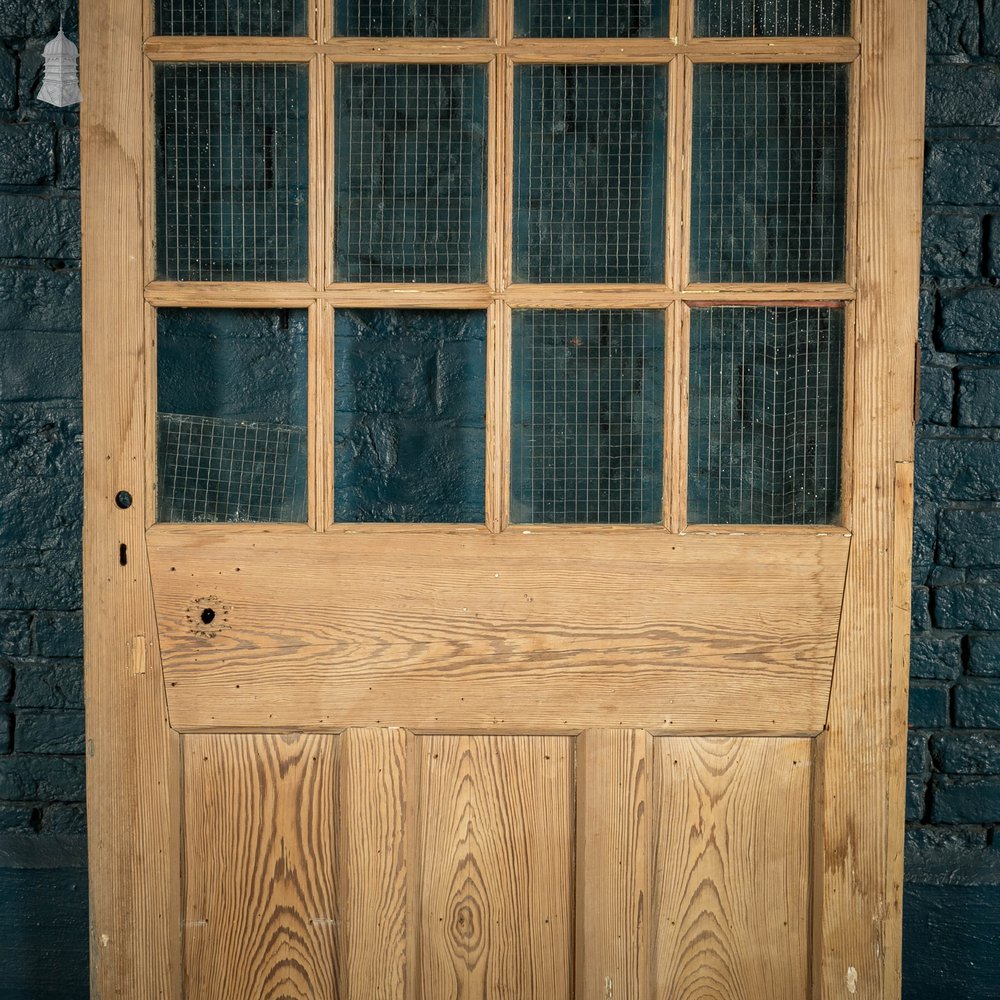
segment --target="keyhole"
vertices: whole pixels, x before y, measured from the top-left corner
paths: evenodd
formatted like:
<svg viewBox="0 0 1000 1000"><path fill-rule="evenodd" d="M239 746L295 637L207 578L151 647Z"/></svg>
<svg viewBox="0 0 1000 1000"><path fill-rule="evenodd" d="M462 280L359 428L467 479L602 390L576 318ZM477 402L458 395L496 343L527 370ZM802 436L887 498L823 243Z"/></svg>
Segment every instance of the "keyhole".
<svg viewBox="0 0 1000 1000"><path fill-rule="evenodd" d="M210 608L204 608L201 612L200 617L202 622L206 625L212 624L216 616L214 609Z"/></svg>

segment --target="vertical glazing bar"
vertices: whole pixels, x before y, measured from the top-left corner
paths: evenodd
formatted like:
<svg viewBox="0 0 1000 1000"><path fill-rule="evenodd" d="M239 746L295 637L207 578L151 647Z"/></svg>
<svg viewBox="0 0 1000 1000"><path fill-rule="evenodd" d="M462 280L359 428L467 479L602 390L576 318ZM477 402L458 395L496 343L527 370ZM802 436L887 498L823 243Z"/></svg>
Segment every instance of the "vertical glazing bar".
<svg viewBox="0 0 1000 1000"><path fill-rule="evenodd" d="M328 183L324 152L325 123L329 116L325 80L325 58L317 53L309 62L309 106L308 110L309 174L308 276L313 289L319 290L322 286L325 262L330 250L325 244L324 208Z"/></svg>
<svg viewBox="0 0 1000 1000"><path fill-rule="evenodd" d="M665 502L665 521L669 530L676 533L683 531L687 523L688 428L690 317L690 308L686 303L676 302L668 312L668 368L669 382L666 388L668 394L665 410L667 417L665 479L666 483Z"/></svg>
<svg viewBox="0 0 1000 1000"><path fill-rule="evenodd" d="M509 520L509 500L510 410L509 348L510 340L510 309L498 298L489 306L487 318L487 338L488 342L486 400L486 493L485 502L486 524L489 530L494 533L504 530Z"/></svg>
<svg viewBox="0 0 1000 1000"><path fill-rule="evenodd" d="M335 161L335 115L336 111L335 86L335 75L336 63L330 58L324 58L323 89L324 96L323 147L325 155L322 169L323 173L324 201L322 234L321 239L322 243L323 279L327 287L335 281L334 270L334 238L335 184L334 177Z"/></svg>

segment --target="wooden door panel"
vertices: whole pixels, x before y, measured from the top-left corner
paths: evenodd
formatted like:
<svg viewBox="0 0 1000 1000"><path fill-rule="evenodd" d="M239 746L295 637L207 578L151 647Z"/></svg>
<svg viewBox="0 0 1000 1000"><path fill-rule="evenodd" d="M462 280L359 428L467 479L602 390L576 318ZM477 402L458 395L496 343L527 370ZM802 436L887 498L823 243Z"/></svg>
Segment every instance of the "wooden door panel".
<svg viewBox="0 0 1000 1000"><path fill-rule="evenodd" d="M847 532L673 536L659 530L426 534L419 532L312 533L305 529L195 526L154 527L147 536L171 723L180 730L323 729L388 725L433 732L477 731L572 733L617 724L663 733L816 734L825 723L850 540Z"/></svg>
<svg viewBox="0 0 1000 1000"><path fill-rule="evenodd" d="M654 742L655 796L653 914L656 996L665 1000L691 1000L710 997L794 998L807 997L811 866L810 807L814 741L799 739L664 738Z"/></svg>
<svg viewBox="0 0 1000 1000"><path fill-rule="evenodd" d="M590 730L577 737L415 735L399 729L353 729L338 735L193 734L184 738L184 980L186 997L337 998L341 1000L572 1000L672 1000L707 997L805 997L809 944L811 779L814 741L806 739L652 737L641 729Z"/></svg>
<svg viewBox="0 0 1000 1000"><path fill-rule="evenodd" d="M331 1000L336 997L336 931L334 805L332 792L336 771L337 740L327 735L267 735L197 734L184 739L183 916L186 996L200 1000L232 1000L237 997Z"/></svg>

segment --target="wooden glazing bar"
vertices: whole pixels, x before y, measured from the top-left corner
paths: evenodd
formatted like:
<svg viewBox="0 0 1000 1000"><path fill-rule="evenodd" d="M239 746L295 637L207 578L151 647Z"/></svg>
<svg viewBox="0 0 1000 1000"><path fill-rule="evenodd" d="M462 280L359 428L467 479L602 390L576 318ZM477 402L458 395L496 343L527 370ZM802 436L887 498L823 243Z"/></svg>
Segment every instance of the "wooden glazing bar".
<svg viewBox="0 0 1000 1000"><path fill-rule="evenodd" d="M707 304L743 304L757 302L774 304L791 302L822 303L841 303L854 300L856 296L855 288L843 283L787 284L706 284L696 283L687 285L680 294L681 299L690 303Z"/></svg>
<svg viewBox="0 0 1000 1000"><path fill-rule="evenodd" d="M335 305L372 308L421 307L446 308L486 308L494 297L487 285L468 284L364 284L334 283L320 295Z"/></svg>
<svg viewBox="0 0 1000 1000"><path fill-rule="evenodd" d="M674 300L675 294L665 285L609 285L545 284L514 284L507 289L504 297L507 304L514 308L664 308Z"/></svg>
<svg viewBox="0 0 1000 1000"><path fill-rule="evenodd" d="M563 63L582 64L605 63L664 63L674 59L678 49L669 39L540 39L518 38L505 45L505 51L517 63Z"/></svg>
<svg viewBox="0 0 1000 1000"><path fill-rule="evenodd" d="M705 38L693 39L679 49L695 62L758 63L780 63L784 62L823 63L827 62L842 63L851 62L859 56L859 45L854 39L838 37L803 37L799 38L727 38L713 39Z"/></svg>
<svg viewBox="0 0 1000 1000"><path fill-rule="evenodd" d="M311 61L309 73L309 112L308 119L309 153L309 218L308 235L309 257L308 273L312 286L317 289L322 286L325 269L325 260L328 254L325 238L326 233L324 220L328 180L325 124L330 117L327 96L329 92L325 85L325 60L316 54Z"/></svg>
<svg viewBox="0 0 1000 1000"><path fill-rule="evenodd" d="M503 301L496 301L489 309L489 328L487 386L487 492L486 525L492 533L504 530L509 522L510 441L511 345L511 310Z"/></svg>
<svg viewBox="0 0 1000 1000"><path fill-rule="evenodd" d="M193 62L197 61L230 62L309 62L317 52L317 44L309 38L279 38L199 36L195 37L165 36L156 36L147 40L144 46L144 52L149 59L159 62Z"/></svg>
<svg viewBox="0 0 1000 1000"><path fill-rule="evenodd" d="M335 160L335 85L335 74L336 64L327 57L324 61L324 93L328 102L327 111L323 124L323 138L325 158L323 169L325 180L325 200L323 218L324 227L323 238L323 267L324 283L327 288L335 283L334 257L335 221L335 182L334 178Z"/></svg>
<svg viewBox="0 0 1000 1000"><path fill-rule="evenodd" d="M490 63L488 71L488 85L489 89L487 135L488 149L487 210L488 215L487 236L487 281L493 291L500 291L504 286L505 218L504 212L509 175L504 168L506 164L506 118L508 110L505 99L506 87L506 77L510 65L501 56Z"/></svg>
<svg viewBox="0 0 1000 1000"><path fill-rule="evenodd" d="M664 502L665 524L673 532L680 532L686 525L688 397L688 369L690 312L683 304L677 303L667 313L667 350L668 366L665 384L665 407L666 425L664 437L665 456L664 467Z"/></svg>
<svg viewBox="0 0 1000 1000"><path fill-rule="evenodd" d="M145 298L149 304L159 307L213 307L228 308L273 306L279 308L306 308L316 299L316 291L307 283L259 282L197 282L153 281L146 285Z"/></svg>
<svg viewBox="0 0 1000 1000"><path fill-rule="evenodd" d="M158 401L157 376L157 310L147 303L144 308L145 332L145 349L148 362L144 367L145 408L144 413L145 435L145 448L144 461L146 481L148 485L145 495L145 516L147 529L157 521L157 493L158 487L157 464L157 423Z"/></svg>
<svg viewBox="0 0 1000 1000"><path fill-rule="evenodd" d="M497 55L500 47L491 39L470 39L385 38L381 39L345 37L336 39L322 46L327 56L336 62L461 63L487 63Z"/></svg>
<svg viewBox="0 0 1000 1000"><path fill-rule="evenodd" d="M324 524L322 498L324 490L323 462L326 436L322 424L323 367L320 358L323 332L323 318L326 308L324 303L314 301L308 309L307 422L307 524L314 530Z"/></svg>

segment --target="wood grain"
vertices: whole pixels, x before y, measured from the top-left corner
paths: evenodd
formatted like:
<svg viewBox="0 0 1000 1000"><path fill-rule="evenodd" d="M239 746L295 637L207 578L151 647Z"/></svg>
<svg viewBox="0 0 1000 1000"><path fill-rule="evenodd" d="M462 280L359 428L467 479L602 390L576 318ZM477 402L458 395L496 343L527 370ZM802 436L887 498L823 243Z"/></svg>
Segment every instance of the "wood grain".
<svg viewBox="0 0 1000 1000"><path fill-rule="evenodd" d="M83 257L86 274L83 290L84 516L83 546L91 994L176 1000L180 992L180 892L178 863L178 740L168 727L144 539L149 483L146 474L147 327L142 294L145 253L143 148L145 83L142 54L143 5L91 2L80 11L82 104L81 108ZM136 638L150 638L144 670L136 670ZM118 490L129 490L135 502L122 511L113 502ZM122 567L118 553L126 544L129 563Z"/></svg>
<svg viewBox="0 0 1000 1000"><path fill-rule="evenodd" d="M178 729L339 729L348 726L391 725L437 732L479 731L573 733L592 726L627 725L663 732L819 732L825 715L849 539L845 535L671 536L658 529L540 533L318 533L199 526L158 526L148 533L171 719ZM204 627L197 616L205 605L216 611L213 625Z"/></svg>
<svg viewBox="0 0 1000 1000"><path fill-rule="evenodd" d="M335 984L334 814L336 763L336 740L324 735L263 735L207 734L185 738L184 851L185 898L184 921L186 996L200 1000L230 1000L238 996L282 1000L332 1000L337 996Z"/></svg>
<svg viewBox="0 0 1000 1000"><path fill-rule="evenodd" d="M419 900L419 993L423 1000L492 1000L499 997L521 1000L570 1000L572 994L572 834L573 742L565 737L423 737L419 742L420 795Z"/></svg>
<svg viewBox="0 0 1000 1000"><path fill-rule="evenodd" d="M576 1000L647 1000L649 993L649 951L651 845L649 772L652 740L646 731L628 729L597 729L584 732L577 740L577 866Z"/></svg>
<svg viewBox="0 0 1000 1000"><path fill-rule="evenodd" d="M824 752L823 802L819 822L823 823L824 863L816 940L814 987L818 998L843 998L850 988L852 1000L886 1000L899 995L899 918L901 878L897 822L899 740L906 739L898 699L904 688L905 656L893 655L895 568L907 563L905 537L897 533L896 464L913 461L913 365L919 273L926 6L917 0L865 0L855 5L855 22L862 50L853 81L859 92L857 199L857 281L854 400L848 433L853 434L851 524L854 533Z"/></svg>
<svg viewBox="0 0 1000 1000"><path fill-rule="evenodd" d="M417 791L410 774L414 738L403 729L349 729L339 737L338 856L338 933L340 988L338 995L343 1000L404 1000L414 994L410 983L413 927L410 905L410 855L415 839L413 816Z"/></svg>
<svg viewBox="0 0 1000 1000"><path fill-rule="evenodd" d="M812 741L797 739L664 738L653 741L655 873L653 883L654 996L666 1000L718 997L764 1000L771 997L804 998L808 995L811 792Z"/></svg>

